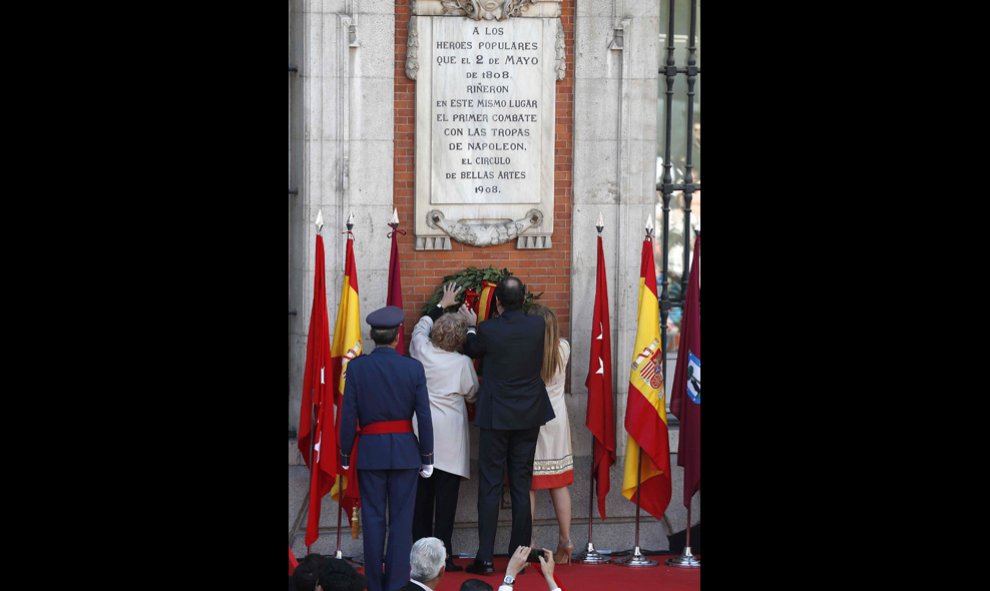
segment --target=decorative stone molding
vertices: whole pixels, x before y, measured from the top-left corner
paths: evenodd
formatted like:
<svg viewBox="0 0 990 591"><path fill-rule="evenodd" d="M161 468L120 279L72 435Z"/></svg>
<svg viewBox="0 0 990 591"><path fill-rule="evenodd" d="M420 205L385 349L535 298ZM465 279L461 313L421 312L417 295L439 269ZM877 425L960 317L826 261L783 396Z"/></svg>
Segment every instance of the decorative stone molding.
<svg viewBox="0 0 990 591"><path fill-rule="evenodd" d="M565 34L560 20L558 18L557 23L557 29L555 49L556 49L556 62L555 66L556 78L558 80L563 80L565 76L566 63L565 60Z"/></svg>
<svg viewBox="0 0 990 591"><path fill-rule="evenodd" d="M523 18L536 18L559 17L561 13L561 0L417 0L411 4L411 14L423 16L463 16L474 20L503 21L510 17Z"/></svg>
<svg viewBox="0 0 990 591"><path fill-rule="evenodd" d="M501 21L512 16L519 16L519 14L536 0L440 0L445 14L457 16L467 16L475 20L496 20Z"/></svg>
<svg viewBox="0 0 990 591"><path fill-rule="evenodd" d="M526 234L519 237L517 241L517 249L523 250L527 249L531 250L542 249L550 249L552 246L551 236L547 235L534 235Z"/></svg>
<svg viewBox="0 0 990 591"><path fill-rule="evenodd" d="M446 233L453 239L463 243L475 246L492 246L504 243L516 238L523 232L532 227L540 226L543 220L543 214L537 209L530 209L524 218L517 220L494 224L467 224L458 222L452 223L446 220L442 211L435 209L429 211L427 215L427 223L430 227L440 229Z"/></svg>
<svg viewBox="0 0 990 591"><path fill-rule="evenodd" d="M406 74L409 79L415 80L419 69L418 52L419 43L418 30L416 24L417 16L411 16L409 22L407 44ZM416 9L414 4L413 9Z"/></svg>
<svg viewBox="0 0 990 591"><path fill-rule="evenodd" d="M415 250L451 250L451 242L447 235L441 236L416 236Z"/></svg>

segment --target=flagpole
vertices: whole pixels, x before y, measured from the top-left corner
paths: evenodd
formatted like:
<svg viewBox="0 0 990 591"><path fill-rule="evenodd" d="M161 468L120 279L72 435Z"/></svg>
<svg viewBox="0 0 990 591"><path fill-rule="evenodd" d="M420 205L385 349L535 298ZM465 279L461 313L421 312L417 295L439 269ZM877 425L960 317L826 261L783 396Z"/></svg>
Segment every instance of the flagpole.
<svg viewBox="0 0 990 591"><path fill-rule="evenodd" d="M635 543L633 554L627 558L617 561L624 566L635 567L649 567L658 566L658 562L647 558L642 554L639 542L640 518L640 512L641 506L640 502L641 488L641 471L643 450L639 447L637 455L637 476L636 499L635 538ZM645 230L647 239L652 243L653 235L653 231L652 224L648 224Z"/></svg>
<svg viewBox="0 0 990 591"><path fill-rule="evenodd" d="M393 208L393 215L387 224L392 230L386 234L386 238L391 240L391 246L389 262L387 300L386 305L394 305L400 308L404 308L401 290L401 271L399 265L399 253L397 243L397 234L406 235L406 230L398 230L399 222L396 208ZM401 355L408 355L408 344L404 325L399 326L399 342L396 349Z"/></svg>
<svg viewBox="0 0 990 591"><path fill-rule="evenodd" d="M316 407L310 404L311 420L311 427L309 447L309 465L311 472L310 477L309 490L307 493L307 502L309 493L313 489L313 483L318 467L314 463L314 452L316 436L317 416ZM311 548L309 544L306 544L307 554L311 554ZM317 526L317 540L319 536L319 529ZM311 509L311 505L307 503L307 507Z"/></svg>
<svg viewBox="0 0 990 591"><path fill-rule="evenodd" d="M310 494L308 489L304 496L300 510L297 514L296 519L289 533L288 539L289 547L291 548L304 519L303 508L309 508L309 498Z"/></svg>
<svg viewBox="0 0 990 591"><path fill-rule="evenodd" d="M336 545L335 558L344 559L341 548L341 528L342 506L346 491L343 482L344 475L338 475L337 485L338 489L338 511L336 533ZM353 240L352 230L354 225L353 222L353 214L351 213L345 223L347 240ZM346 267L346 259L345 261L345 269Z"/></svg>
<svg viewBox="0 0 990 591"><path fill-rule="evenodd" d="M637 455L637 481L636 504L635 535L635 545L632 556L619 560L618 564L630 567L649 567L658 566L659 562L647 558L642 554L639 542L640 518L641 471L642 457L642 449L640 449Z"/></svg>
<svg viewBox="0 0 990 591"><path fill-rule="evenodd" d="M593 443L592 447L593 451L592 455L589 500L589 515L588 522L589 528L587 548L584 555L573 559L574 562L585 564L606 564L611 562L611 559L597 551L594 546L592 541L593 525L593 501L595 497L595 473L594 456L595 438L592 434Z"/></svg>
<svg viewBox="0 0 990 591"><path fill-rule="evenodd" d="M342 559L343 557L341 549L341 533L342 501L344 494L342 490L342 479L338 476L338 499L338 509L336 533L336 545L335 558Z"/></svg>
<svg viewBox="0 0 990 591"><path fill-rule="evenodd" d="M584 555L574 559L574 562L586 564L606 564L612 561L611 559L597 552L593 544L593 515L594 499L596 495L595 482L596 478L595 465L595 461L594 463L596 440L593 432L592 435L592 459L590 469L589 513L588 523L589 529L587 546ZM600 212L596 227L600 241L604 226L603 218Z"/></svg>
<svg viewBox="0 0 990 591"><path fill-rule="evenodd" d="M669 559L665 562L668 566L682 568L700 568L701 565L700 560L693 556L691 549L691 504L688 502L687 513L686 541L685 546L682 552L678 557Z"/></svg>
<svg viewBox="0 0 990 591"><path fill-rule="evenodd" d="M665 562L668 566L682 568L700 568L701 565L700 560L693 556L691 549L691 504L689 501L687 508L686 540L684 550L678 557L669 559ZM682 291L683 296L682 301L686 303L687 288L685 287ZM687 245L690 235L690 231L685 233L685 245ZM700 235L700 231L695 230L695 235ZM688 269L688 264L686 263L683 269ZM690 214L689 208L686 214ZM684 273L686 277L690 273ZM687 247L684 251L687 252Z"/></svg>

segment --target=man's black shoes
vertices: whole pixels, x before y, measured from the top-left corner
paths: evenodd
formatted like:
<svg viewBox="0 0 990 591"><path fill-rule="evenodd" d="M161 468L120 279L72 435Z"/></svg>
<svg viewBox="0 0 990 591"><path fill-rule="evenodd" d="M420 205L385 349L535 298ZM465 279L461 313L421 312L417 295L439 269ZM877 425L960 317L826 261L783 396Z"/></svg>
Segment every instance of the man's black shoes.
<svg viewBox="0 0 990 591"><path fill-rule="evenodd" d="M455 564L452 559L448 557L446 561L445 570L448 572L456 572L463 571L465 567Z"/></svg>
<svg viewBox="0 0 990 591"><path fill-rule="evenodd" d="M483 561L475 559L473 563L467 566L465 570L469 573L481 575L489 575L494 573L494 565L492 561Z"/></svg>

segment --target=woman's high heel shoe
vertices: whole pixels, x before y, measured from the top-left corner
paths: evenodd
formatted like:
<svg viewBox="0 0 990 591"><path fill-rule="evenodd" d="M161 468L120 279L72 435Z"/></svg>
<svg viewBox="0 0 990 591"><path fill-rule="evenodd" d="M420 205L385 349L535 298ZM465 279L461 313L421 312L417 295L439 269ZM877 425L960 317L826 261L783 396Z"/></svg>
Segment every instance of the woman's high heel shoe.
<svg viewBox="0 0 990 591"><path fill-rule="evenodd" d="M569 540L566 544L560 542L554 554L554 560L555 564L569 564L571 561L571 557L573 552L574 546Z"/></svg>

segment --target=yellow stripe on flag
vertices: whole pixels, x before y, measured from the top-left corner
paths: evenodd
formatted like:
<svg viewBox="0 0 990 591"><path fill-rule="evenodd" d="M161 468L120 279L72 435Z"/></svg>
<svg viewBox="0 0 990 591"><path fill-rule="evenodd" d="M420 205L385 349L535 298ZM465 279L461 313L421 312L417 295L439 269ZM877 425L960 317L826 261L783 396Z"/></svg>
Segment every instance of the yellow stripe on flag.
<svg viewBox="0 0 990 591"><path fill-rule="evenodd" d="M640 281L639 312L637 335L634 347L634 356L631 368L630 382L650 403L663 422L667 423L665 404L665 391L662 376L662 366L663 352L660 342L659 319L659 303L654 292L646 287L645 281L641 276ZM646 378L650 375L656 375L659 379L650 380ZM654 367L650 370L651 363Z"/></svg>
<svg viewBox="0 0 990 591"><path fill-rule="evenodd" d="M622 493L624 497L633 502L636 502L635 496L637 488L637 479L636 468L639 462L639 455L642 453L640 448L633 437L627 435L627 439ZM644 456L641 463L639 483L644 484L650 479L661 475L664 473L655 466L648 456Z"/></svg>
<svg viewBox="0 0 990 591"><path fill-rule="evenodd" d="M479 309L477 315L477 322L479 323L490 318L493 306L494 306L494 300L492 293L497 284L493 282L485 280L483 282L483 286L479 300Z"/></svg>
<svg viewBox="0 0 990 591"><path fill-rule="evenodd" d="M356 291L350 287L350 281L345 281L343 286L340 300L341 304L335 324L333 341L331 349L332 356L342 358L342 368L338 386L338 392L343 395L346 376L346 368L350 360L360 355L362 350L360 327L359 297Z"/></svg>

